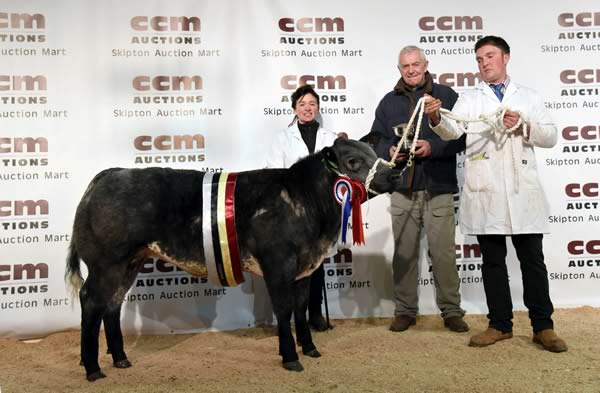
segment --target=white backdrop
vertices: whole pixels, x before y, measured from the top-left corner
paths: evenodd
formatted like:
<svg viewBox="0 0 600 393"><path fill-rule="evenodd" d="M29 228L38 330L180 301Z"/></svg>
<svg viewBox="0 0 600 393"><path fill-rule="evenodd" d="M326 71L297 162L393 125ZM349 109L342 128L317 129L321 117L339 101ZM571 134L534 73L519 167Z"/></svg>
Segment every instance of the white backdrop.
<svg viewBox="0 0 600 393"><path fill-rule="evenodd" d="M65 261L75 207L92 176L106 167L166 166L211 171L240 171L262 167L271 138L292 120L289 95L301 83L315 84L321 96L323 121L326 128L358 138L369 132L377 103L398 81L397 56L400 47L414 43L427 51L431 71L439 81L461 92L477 83L473 46L478 37L489 34L502 35L513 48L509 71L512 79L540 91L560 130L557 147L537 151L541 177L551 205L551 233L543 239L554 306L600 305L597 288L600 281L599 192L600 10L586 1L572 7L563 2L527 2L507 0L499 10L478 1L413 3L408 9L403 2L313 1L148 1L2 0L0 12L0 335L32 337L79 326L79 304L73 303L63 280ZM205 280L197 280L161 261L149 260L130 292L122 313L125 332L164 333L233 329L270 321L271 315L262 280L249 277L243 286L220 290ZM363 211L367 246L347 250L326 265L329 306L333 318L393 315L391 262L392 244L387 195L373 199ZM487 313L481 281L481 260L475 239L457 233L457 266L462 282L463 307L470 313ZM420 285L420 313L437 313L424 240ZM515 308L524 310L518 265L513 252L508 257ZM457 169L462 179L461 159Z"/></svg>

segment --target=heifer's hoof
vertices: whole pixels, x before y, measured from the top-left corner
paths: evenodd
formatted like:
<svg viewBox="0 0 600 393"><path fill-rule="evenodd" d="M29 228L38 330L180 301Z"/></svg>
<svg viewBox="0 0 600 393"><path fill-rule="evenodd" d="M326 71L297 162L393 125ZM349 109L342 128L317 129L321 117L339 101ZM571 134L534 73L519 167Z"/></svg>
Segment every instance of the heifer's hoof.
<svg viewBox="0 0 600 393"><path fill-rule="evenodd" d="M289 371L293 371L300 372L304 370L304 369L300 362L298 361L293 361L291 362L284 362L283 365L284 368Z"/></svg>
<svg viewBox="0 0 600 393"><path fill-rule="evenodd" d="M115 362L114 363L114 367L124 369L124 368L128 368L132 366L131 362L127 359L125 359Z"/></svg>
<svg viewBox="0 0 600 393"><path fill-rule="evenodd" d="M307 351L303 351L304 355L314 358L317 358L322 356L320 352L315 348Z"/></svg>
<svg viewBox="0 0 600 393"><path fill-rule="evenodd" d="M95 372L87 375L87 377L86 377L89 382L93 382L99 379L104 378L107 376L100 370L99 370Z"/></svg>

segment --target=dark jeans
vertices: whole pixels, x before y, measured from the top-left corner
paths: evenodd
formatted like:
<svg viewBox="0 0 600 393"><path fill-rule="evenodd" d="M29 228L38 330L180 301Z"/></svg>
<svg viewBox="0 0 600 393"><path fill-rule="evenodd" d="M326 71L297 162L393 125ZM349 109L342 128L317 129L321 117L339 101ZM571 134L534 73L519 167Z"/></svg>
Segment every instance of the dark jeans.
<svg viewBox="0 0 600 393"><path fill-rule="evenodd" d="M548 276L542 249L543 234L521 234L519 235L510 235L520 264L522 274L524 303L529 311L529 316L534 333L553 327L551 316L554 310L549 294ZM489 312L487 316L489 320L489 326L504 332L512 331L513 306L510 291L506 262L505 258L507 253L506 240L507 235L478 235L477 239L479 243L483 259L482 272L483 283Z"/></svg>
<svg viewBox="0 0 600 393"><path fill-rule="evenodd" d="M309 315L321 315L321 306L323 298L323 289L325 277L324 268L323 264L321 264L318 269L313 272L310 278L310 282L309 303L308 305Z"/></svg>

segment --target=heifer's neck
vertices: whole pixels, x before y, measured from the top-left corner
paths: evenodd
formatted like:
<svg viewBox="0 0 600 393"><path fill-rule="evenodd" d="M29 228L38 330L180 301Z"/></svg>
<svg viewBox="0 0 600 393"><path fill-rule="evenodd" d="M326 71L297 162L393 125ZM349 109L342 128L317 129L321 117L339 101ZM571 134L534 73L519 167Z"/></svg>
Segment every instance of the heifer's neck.
<svg viewBox="0 0 600 393"><path fill-rule="evenodd" d="M338 236L339 232L341 212L339 206L335 201L333 193L333 186L338 176L326 167L324 162L324 158L322 154L316 153L305 158L294 164L289 170L289 177L294 180L291 182L296 189L293 190L296 195L301 195L303 199L307 201L307 207L314 211L319 220L322 231L326 231L327 235ZM334 234L330 232L337 230Z"/></svg>

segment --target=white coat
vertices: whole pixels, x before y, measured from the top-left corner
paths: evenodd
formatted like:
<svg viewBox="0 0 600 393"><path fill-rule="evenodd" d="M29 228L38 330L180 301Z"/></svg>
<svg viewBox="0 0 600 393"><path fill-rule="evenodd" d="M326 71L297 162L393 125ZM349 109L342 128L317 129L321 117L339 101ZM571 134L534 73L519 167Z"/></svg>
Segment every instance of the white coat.
<svg viewBox="0 0 600 393"><path fill-rule="evenodd" d="M527 141L522 135L504 137L504 142L498 143L498 138L490 131L491 127L483 122L468 123L466 144L464 177L465 181L461 194L459 211L461 230L464 234L506 234L549 233L548 206L538 175L534 146L550 148L557 143L557 129L545 107L543 99L534 91L510 80L501 103L487 84L482 81L476 88L461 95L452 109L452 113L463 118L475 119L484 114L492 113L502 106L525 114L529 121L529 137ZM456 139L464 133L455 121L442 114L440 124L432 129L444 140Z"/></svg>
<svg viewBox="0 0 600 393"><path fill-rule="evenodd" d="M267 168L288 168L301 158L309 155L308 148L303 140L296 121L286 129L276 134L267 157ZM337 138L337 134L320 127L317 131L315 146L315 152L319 151L323 148L332 145Z"/></svg>

